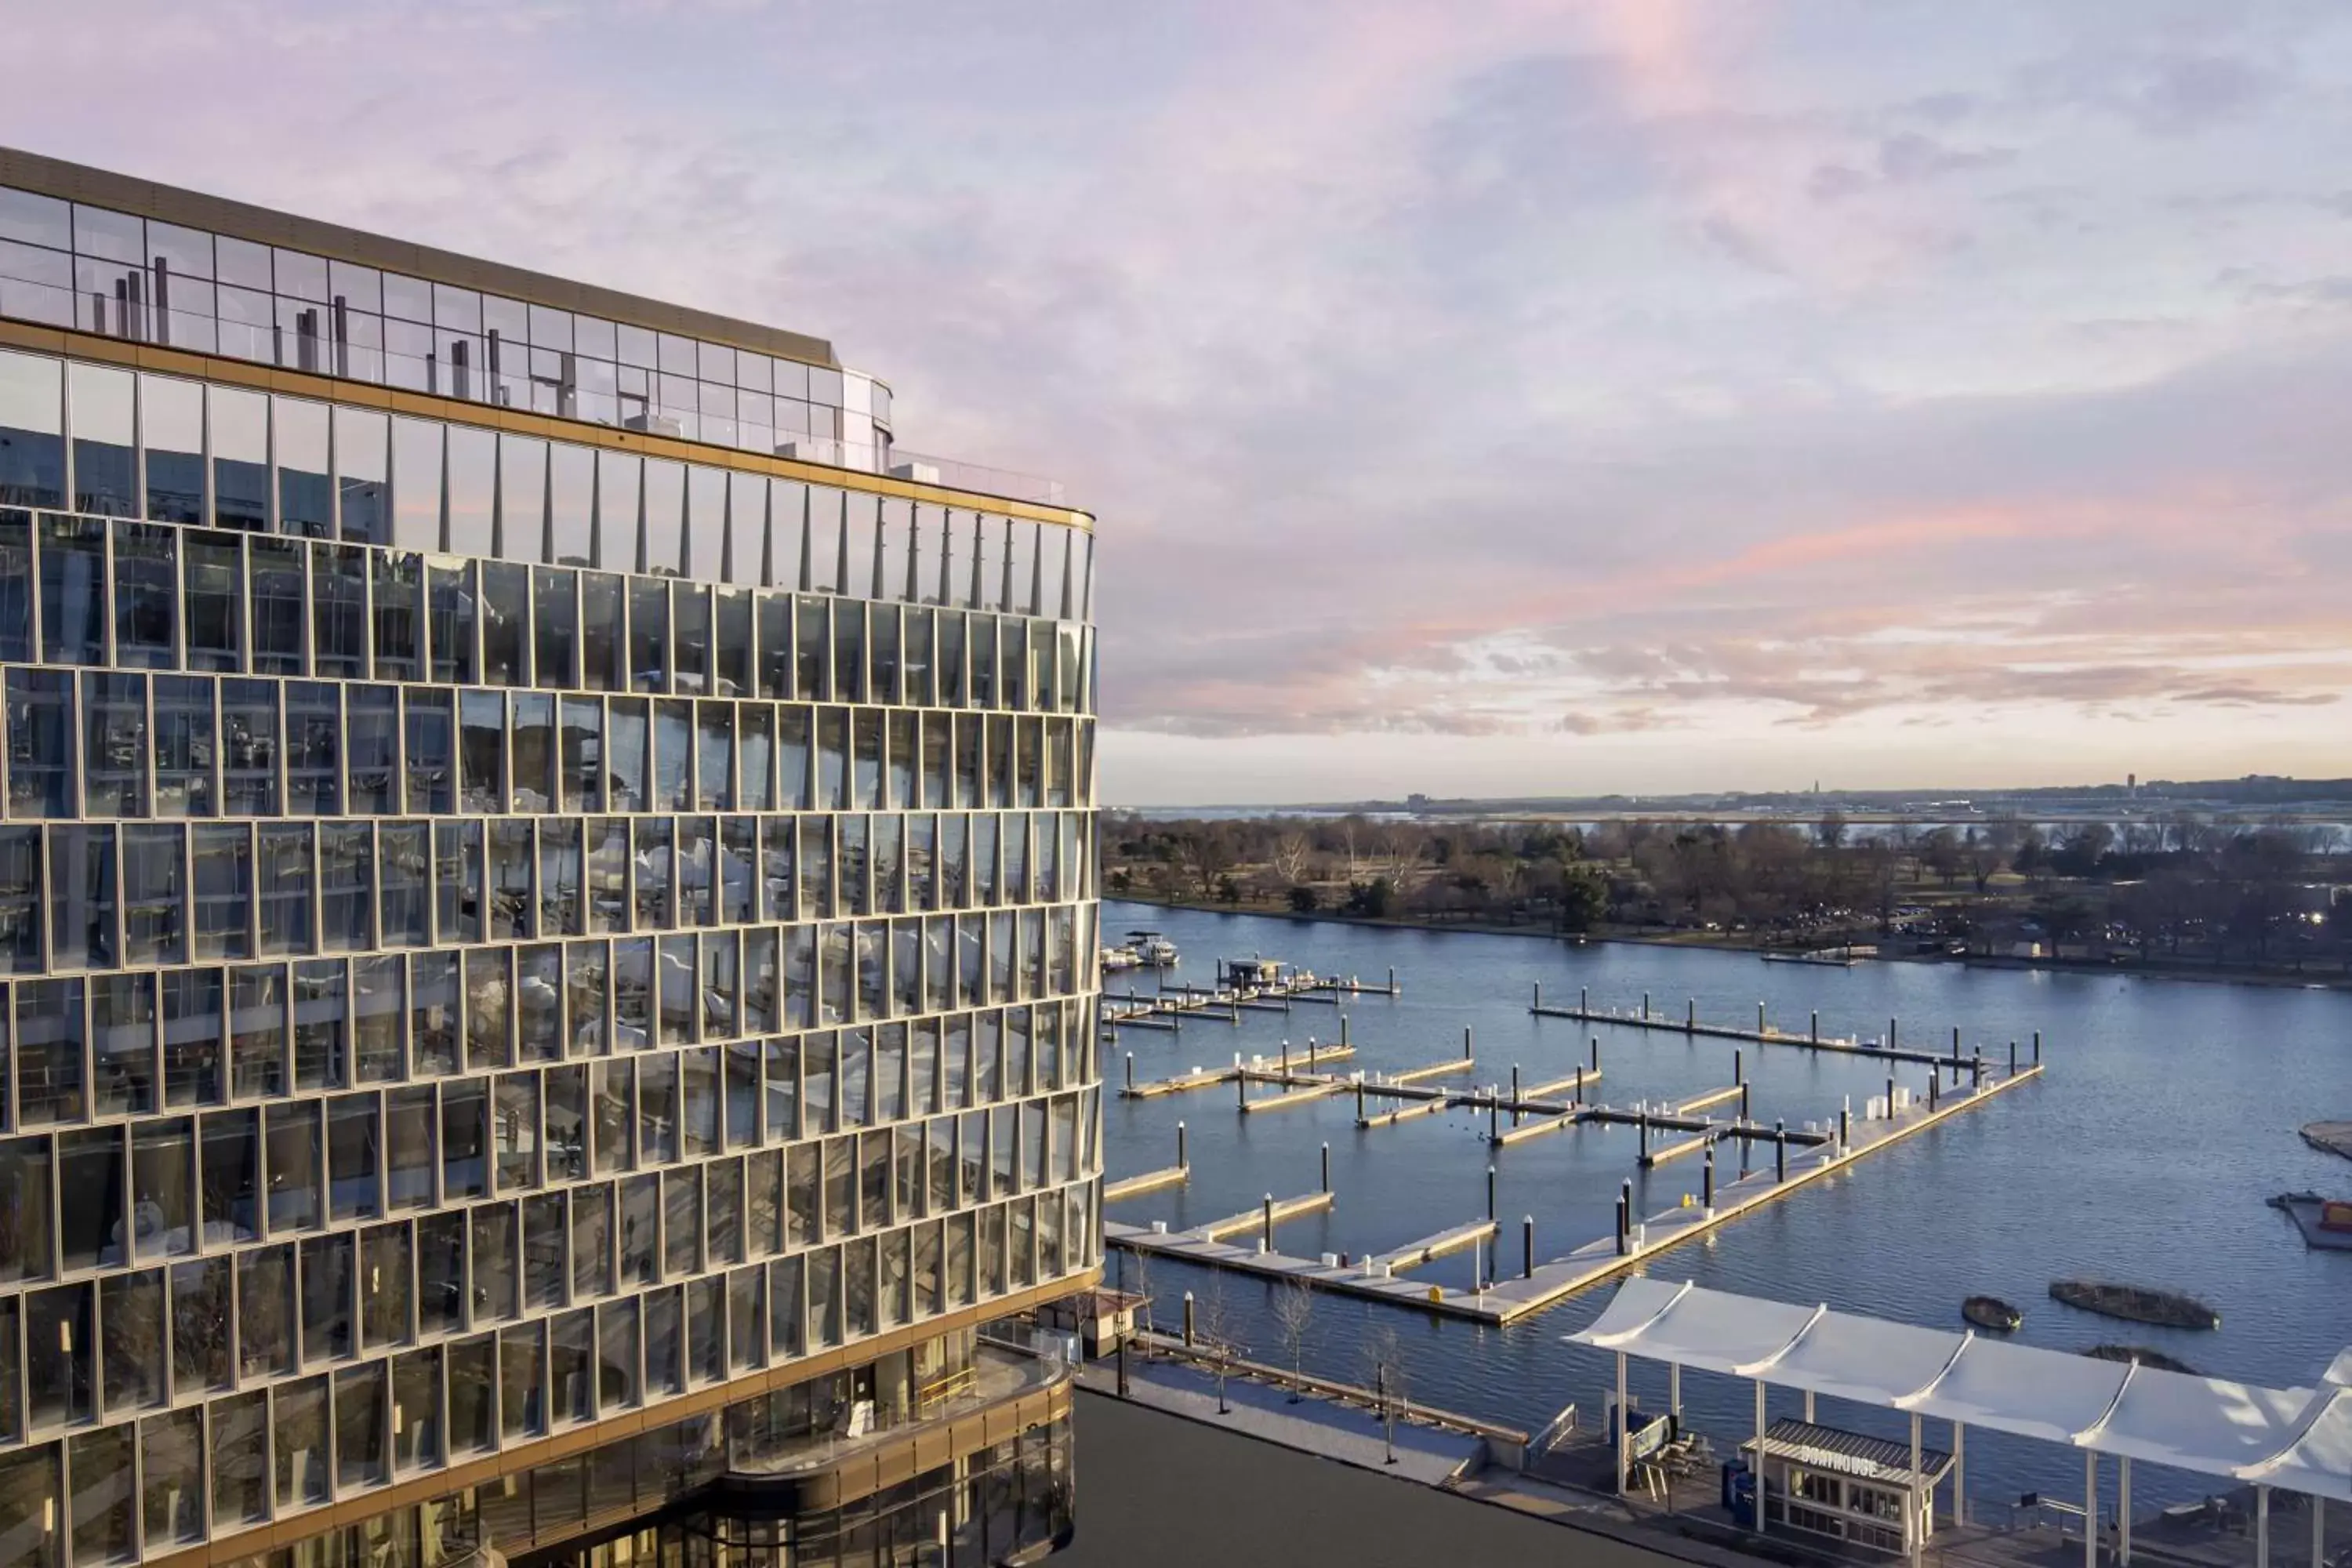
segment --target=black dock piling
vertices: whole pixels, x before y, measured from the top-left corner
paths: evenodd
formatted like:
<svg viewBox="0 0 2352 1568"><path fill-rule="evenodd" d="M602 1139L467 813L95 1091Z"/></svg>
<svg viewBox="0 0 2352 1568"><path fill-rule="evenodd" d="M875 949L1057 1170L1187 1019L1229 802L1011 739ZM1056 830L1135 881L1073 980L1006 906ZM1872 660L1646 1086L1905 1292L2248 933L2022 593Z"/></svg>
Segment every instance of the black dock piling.
<svg viewBox="0 0 2352 1568"><path fill-rule="evenodd" d="M2016 1074L2018 1069L2018 1042L2012 1038L2009 1043L2009 1073L2013 1078Z"/></svg>
<svg viewBox="0 0 2352 1568"><path fill-rule="evenodd" d="M1533 997L1531 1006L1533 1010L1541 1010L1541 985L1539 981L1533 983Z"/></svg>
<svg viewBox="0 0 2352 1568"><path fill-rule="evenodd" d="M1350 1026L1349 1015L1343 1011L1339 1016L1340 1030L1339 1043L1343 1047L1350 1044Z"/></svg>
<svg viewBox="0 0 2352 1568"><path fill-rule="evenodd" d="M1486 1171L1487 1211L1490 1222L1497 1217L1496 1196L1496 1169L1491 1163Z"/></svg>
<svg viewBox="0 0 2352 1568"><path fill-rule="evenodd" d="M1523 1279L1532 1279L1533 1268L1534 1222L1531 1215L1523 1216L1522 1237L1523 1242Z"/></svg>
<svg viewBox="0 0 2352 1568"><path fill-rule="evenodd" d="M1931 1067L1927 1080L1927 1104L1929 1112L1933 1113L1937 1110L1939 1103L1940 1073Z"/></svg>
<svg viewBox="0 0 2352 1568"><path fill-rule="evenodd" d="M1189 1171L1189 1163L1187 1145L1187 1134L1185 1123L1181 1120L1176 1126L1177 1154L1176 1163L1178 1169Z"/></svg>
<svg viewBox="0 0 2352 1568"><path fill-rule="evenodd" d="M1688 998L1686 1004L1685 1034L1696 1033L1696 1006L1695 998Z"/></svg>
<svg viewBox="0 0 2352 1568"><path fill-rule="evenodd" d="M1786 1182L1786 1159L1787 1141L1784 1121L1776 1120L1774 1133L1776 1151L1776 1182Z"/></svg>
<svg viewBox="0 0 2352 1568"><path fill-rule="evenodd" d="M1246 1111L1246 1096L1247 1078L1246 1069L1237 1063L1235 1070L1235 1079L1237 1093L1237 1109Z"/></svg>
<svg viewBox="0 0 2352 1568"><path fill-rule="evenodd" d="M2032 1034L2032 1060L2034 1065L2038 1066L2042 1064L2042 1031L2037 1029Z"/></svg>
<svg viewBox="0 0 2352 1568"><path fill-rule="evenodd" d="M1890 1016L1885 1046L1889 1052L1897 1048L1897 1037L1898 1018Z"/></svg>
<svg viewBox="0 0 2352 1568"><path fill-rule="evenodd" d="M1629 1178L1622 1183L1617 1203L1616 1216L1616 1236L1617 1250L1620 1255L1625 1255L1630 1249L1632 1199L1632 1184Z"/></svg>
<svg viewBox="0 0 2352 1568"><path fill-rule="evenodd" d="M1637 1123L1639 1134L1639 1157L1645 1165L1648 1162L1650 1153L1650 1118L1647 1110L1644 1107L1637 1111Z"/></svg>
<svg viewBox="0 0 2352 1568"><path fill-rule="evenodd" d="M1740 1117L1743 1121L1749 1120L1751 1115L1751 1086L1743 1081L1740 1086Z"/></svg>
<svg viewBox="0 0 2352 1568"><path fill-rule="evenodd" d="M1983 1078L1983 1058L1980 1047L1970 1059L1971 1089L1981 1089Z"/></svg>
<svg viewBox="0 0 2352 1568"><path fill-rule="evenodd" d="M1576 1070L1575 1093L1575 1100L1580 1109L1583 1107L1585 1097L1585 1068L1580 1064Z"/></svg>
<svg viewBox="0 0 2352 1568"><path fill-rule="evenodd" d="M1289 1058L1289 1041L1286 1037L1280 1043L1280 1070L1286 1079L1290 1073Z"/></svg>
<svg viewBox="0 0 2352 1568"><path fill-rule="evenodd" d="M1641 1018L1646 1022L1650 1016L1650 994L1644 991L1642 1000Z"/></svg>
<svg viewBox="0 0 2352 1568"><path fill-rule="evenodd" d="M1714 1145L1710 1142L1704 1152L1702 1202L1705 1207L1711 1212L1714 1206L1716 1179Z"/></svg>
<svg viewBox="0 0 2352 1568"><path fill-rule="evenodd" d="M1850 1105L1841 1105L1839 1115L1838 1148L1841 1154L1850 1147Z"/></svg>
<svg viewBox="0 0 2352 1568"><path fill-rule="evenodd" d="M1590 1043L1590 1063L1591 1069L1597 1073L1601 1067L1600 1043L1597 1037L1591 1037Z"/></svg>
<svg viewBox="0 0 2352 1568"><path fill-rule="evenodd" d="M1809 1037L1813 1043L1818 1044L1820 1037L1819 1016L1817 1008L1811 1013L1810 1030Z"/></svg>
<svg viewBox="0 0 2352 1568"><path fill-rule="evenodd" d="M1365 1107L1365 1090L1363 1083L1360 1076L1356 1085L1357 1121L1360 1124L1366 1121Z"/></svg>
<svg viewBox="0 0 2352 1568"><path fill-rule="evenodd" d="M1195 1339L1195 1304L1192 1291L1186 1290L1182 1300L1182 1338L1184 1346L1189 1349L1193 1346Z"/></svg>
<svg viewBox="0 0 2352 1568"><path fill-rule="evenodd" d="M1488 1105L1489 1114L1489 1144L1499 1142L1499 1098L1490 1093Z"/></svg>
<svg viewBox="0 0 2352 1568"><path fill-rule="evenodd" d="M1330 1165L1330 1147L1327 1141L1321 1146L1320 1155L1321 1166L1321 1190L1328 1194L1331 1190Z"/></svg>
<svg viewBox="0 0 2352 1568"><path fill-rule="evenodd" d="M1744 1088L1746 1082L1744 1071L1744 1049L1735 1048L1735 1085Z"/></svg>
<svg viewBox="0 0 2352 1568"><path fill-rule="evenodd" d="M1125 1079L1125 1088L1131 1093L1134 1087L1134 1063L1132 1052L1127 1052L1124 1058Z"/></svg>
<svg viewBox="0 0 2352 1568"><path fill-rule="evenodd" d="M1886 1080L1886 1093L1885 1104L1885 1115L1887 1120L1893 1121L1895 1111L1895 1079L1890 1075Z"/></svg>
<svg viewBox="0 0 2352 1568"><path fill-rule="evenodd" d="M1269 1252L1273 1251L1275 1220L1274 1216L1275 1202L1273 1195L1269 1193L1263 1197L1263 1250Z"/></svg>
<svg viewBox="0 0 2352 1568"><path fill-rule="evenodd" d="M1464 1047L1463 1056L1465 1060L1473 1059L1473 1026L1465 1025L1464 1032Z"/></svg>
<svg viewBox="0 0 2352 1568"><path fill-rule="evenodd" d="M1768 1032L1766 1004L1760 999L1758 1005L1758 1020L1757 1032L1760 1037Z"/></svg>

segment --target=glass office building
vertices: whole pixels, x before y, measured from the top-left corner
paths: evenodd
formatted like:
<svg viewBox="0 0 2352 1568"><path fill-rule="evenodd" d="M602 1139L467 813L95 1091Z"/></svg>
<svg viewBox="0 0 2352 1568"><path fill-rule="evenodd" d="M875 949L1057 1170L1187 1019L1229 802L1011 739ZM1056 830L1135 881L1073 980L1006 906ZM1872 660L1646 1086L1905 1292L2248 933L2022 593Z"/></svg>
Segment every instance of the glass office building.
<svg viewBox="0 0 2352 1568"><path fill-rule="evenodd" d="M53 1568L114 1563L423 1568L486 1554L552 1564L992 1562L1058 1541L1071 1521L1067 1375L989 1325L1100 1278L1091 525L1045 484L898 452L887 389L808 339L3 150L0 154L0 1563Z"/></svg>

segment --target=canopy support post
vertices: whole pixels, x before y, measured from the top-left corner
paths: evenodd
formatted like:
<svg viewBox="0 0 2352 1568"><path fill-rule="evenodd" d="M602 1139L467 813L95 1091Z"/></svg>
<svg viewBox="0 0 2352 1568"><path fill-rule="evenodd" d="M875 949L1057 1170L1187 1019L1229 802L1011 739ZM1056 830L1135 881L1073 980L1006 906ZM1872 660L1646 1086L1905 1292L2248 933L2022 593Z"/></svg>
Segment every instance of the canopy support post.
<svg viewBox="0 0 2352 1568"><path fill-rule="evenodd" d="M1932 1522L1932 1489L1927 1496L1925 1509L1918 1478L1922 1461L1922 1417L1916 1412L1910 1417L1911 1477L1908 1490L1908 1514L1906 1531L1906 1544L1913 1568L1917 1568L1923 1560L1925 1540Z"/></svg>
<svg viewBox="0 0 2352 1568"><path fill-rule="evenodd" d="M1815 1392L1809 1388L1804 1391L1803 1397L1804 1405L1803 1417L1808 1424L1811 1424L1815 1418Z"/></svg>
<svg viewBox="0 0 2352 1568"><path fill-rule="evenodd" d="M1965 1479L1965 1425L1956 1420L1952 1424L1953 1452L1954 1456L1952 1515L1955 1524L1963 1527L1967 1524L1967 1510Z"/></svg>
<svg viewBox="0 0 2352 1568"><path fill-rule="evenodd" d="M2326 1511L2328 1500L2321 1494L2315 1492L2307 1494L2312 1513L2312 1547L2311 1561L2314 1568L2320 1568L2325 1562Z"/></svg>
<svg viewBox="0 0 2352 1568"><path fill-rule="evenodd" d="M1621 1500L1627 1496L1627 1465L1630 1447L1630 1415L1627 1403L1627 1354L1621 1350L1616 1355L1616 1415L1617 1419L1616 1464L1616 1489Z"/></svg>
<svg viewBox="0 0 2352 1568"><path fill-rule="evenodd" d="M2097 1568L2096 1557L2098 1534L2097 1486L2098 1456L2096 1450L2086 1450L2084 1455L2085 1469L2085 1488L2084 1511L2084 1560L2085 1568Z"/></svg>
<svg viewBox="0 0 2352 1568"><path fill-rule="evenodd" d="M1755 1517L1759 1534L1769 1534L1765 1460L1766 1413L1766 1394L1764 1382L1759 1378L1754 1381L1754 1416L1756 1456L1754 1469L1755 1484Z"/></svg>
<svg viewBox="0 0 2352 1568"><path fill-rule="evenodd" d="M2269 1537L2270 1488L2258 1484L2256 1488L2256 1568L2270 1568Z"/></svg>
<svg viewBox="0 0 2352 1568"><path fill-rule="evenodd" d="M2131 1462L2129 1456L2120 1456L2119 1460L2118 1487L2118 1563L2127 1568L2132 1559Z"/></svg>
<svg viewBox="0 0 2352 1568"><path fill-rule="evenodd" d="M1669 1366L1670 1387L1669 1392L1670 1412L1675 1418L1678 1428L1682 1413L1682 1365L1678 1363L1672 1363Z"/></svg>

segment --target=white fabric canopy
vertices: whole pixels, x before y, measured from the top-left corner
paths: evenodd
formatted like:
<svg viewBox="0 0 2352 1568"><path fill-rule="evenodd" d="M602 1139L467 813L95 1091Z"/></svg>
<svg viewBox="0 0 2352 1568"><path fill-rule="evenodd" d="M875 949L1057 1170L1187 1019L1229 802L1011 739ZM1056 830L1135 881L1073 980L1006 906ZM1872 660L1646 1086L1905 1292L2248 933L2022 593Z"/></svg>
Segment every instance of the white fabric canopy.
<svg viewBox="0 0 2352 1568"><path fill-rule="evenodd" d="M2137 1368L2103 1423L2076 1440L2103 1451L2156 1463L2209 1471L2224 1465L2232 1469L2278 1455L2294 1438L2302 1415L2311 1402L2310 1389L2279 1390L2141 1366Z"/></svg>
<svg viewBox="0 0 2352 1568"><path fill-rule="evenodd" d="M1782 1351L1824 1312L1823 1309L1775 1302L1688 1286L1677 1287L1643 1279L1627 1281L1619 1294L1642 1287L1631 1310L1612 1325L1616 1302L1603 1319L1575 1338L1598 1346L1701 1370L1737 1374L1748 1363L1769 1360Z"/></svg>
<svg viewBox="0 0 2352 1568"><path fill-rule="evenodd" d="M1597 1321L1569 1340L1600 1348L2217 1476L2352 1500L2352 1350L2336 1358L2320 1390L2280 1389L2176 1373L1649 1279L1626 1279Z"/></svg>
<svg viewBox="0 0 2352 1568"><path fill-rule="evenodd" d="M2283 1489L2352 1502L2352 1387L2331 1385L2319 1391L2305 1414L2294 1438L2279 1453L2240 1470L2241 1479Z"/></svg>
<svg viewBox="0 0 2352 1568"><path fill-rule="evenodd" d="M1970 1341L1967 1335L1832 1310L1770 1363L1740 1369L1744 1375L1759 1376L1771 1383L1870 1404L1895 1405L1933 1384Z"/></svg>
<svg viewBox="0 0 2352 1568"><path fill-rule="evenodd" d="M1940 1379L1918 1394L1902 1402L1902 1409L2051 1442L2069 1444L2105 1417L2135 1367L2067 1353L1975 1339Z"/></svg>

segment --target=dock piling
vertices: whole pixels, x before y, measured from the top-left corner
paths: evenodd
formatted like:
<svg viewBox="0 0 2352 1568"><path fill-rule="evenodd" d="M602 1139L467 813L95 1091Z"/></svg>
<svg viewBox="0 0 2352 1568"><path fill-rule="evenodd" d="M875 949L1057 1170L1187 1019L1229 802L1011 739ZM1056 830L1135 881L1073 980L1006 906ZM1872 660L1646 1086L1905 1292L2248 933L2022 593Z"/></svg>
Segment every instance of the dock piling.
<svg viewBox="0 0 2352 1568"><path fill-rule="evenodd" d="M1885 1117L1891 1121L1895 1118L1895 1079L1890 1075L1886 1080L1886 1095L1885 1102Z"/></svg>
<svg viewBox="0 0 2352 1568"><path fill-rule="evenodd" d="M1579 1014L1586 1014L1590 1013L1589 994L1589 987L1580 986Z"/></svg>
<svg viewBox="0 0 2352 1568"><path fill-rule="evenodd" d="M1740 1086L1740 1117L1743 1121L1750 1120L1750 1086L1743 1081Z"/></svg>
<svg viewBox="0 0 2352 1568"><path fill-rule="evenodd" d="M1758 1005L1758 1032L1759 1036L1768 1033L1766 1003L1760 999Z"/></svg>
<svg viewBox="0 0 2352 1568"><path fill-rule="evenodd" d="M1271 1193L1266 1193L1263 1200L1263 1249L1268 1252L1273 1251L1275 1220L1274 1216L1275 1200Z"/></svg>
<svg viewBox="0 0 2352 1568"><path fill-rule="evenodd" d="M1130 1094L1134 1087L1134 1060L1132 1052L1127 1052L1125 1056L1125 1087Z"/></svg>
<svg viewBox="0 0 2352 1568"><path fill-rule="evenodd" d="M1534 1223L1532 1215L1523 1215L1523 1279L1533 1279Z"/></svg>
<svg viewBox="0 0 2352 1568"><path fill-rule="evenodd" d="M1580 1064L1576 1070L1575 1100L1580 1108L1583 1105L1585 1098L1585 1068Z"/></svg>
<svg viewBox="0 0 2352 1568"><path fill-rule="evenodd" d="M1591 1037L1590 1043L1590 1064L1592 1070L1598 1072L1601 1067L1600 1043L1597 1037Z"/></svg>
<svg viewBox="0 0 2352 1568"><path fill-rule="evenodd" d="M1811 1014L1809 1038L1817 1044L1820 1037L1819 1013L1817 1009L1813 1009Z"/></svg>
<svg viewBox="0 0 2352 1568"><path fill-rule="evenodd" d="M1695 998L1688 998L1686 1002L1685 1034L1696 1032L1696 1006Z"/></svg>
<svg viewBox="0 0 2352 1568"><path fill-rule="evenodd" d="M1744 1088L1746 1082L1744 1071L1744 1049L1735 1048L1735 1072L1734 1084Z"/></svg>
<svg viewBox="0 0 2352 1568"><path fill-rule="evenodd" d="M1182 1121L1179 1121L1176 1127L1177 1142L1177 1153L1176 1165L1181 1170L1189 1170L1186 1125Z"/></svg>
<svg viewBox="0 0 2352 1568"><path fill-rule="evenodd" d="M1850 1127L1850 1103L1841 1106L1839 1116L1838 1146L1841 1154L1850 1147L1851 1141Z"/></svg>
<svg viewBox="0 0 2352 1568"><path fill-rule="evenodd" d="M1642 1004L1641 1018L1645 1022L1650 1018L1650 993L1644 992L1643 995Z"/></svg>
<svg viewBox="0 0 2352 1568"><path fill-rule="evenodd" d="M1182 1305L1182 1339L1184 1346L1190 1350L1195 1343L1195 1303L1192 1292L1188 1290L1183 1293Z"/></svg>
<svg viewBox="0 0 2352 1568"><path fill-rule="evenodd" d="M1465 1025L1464 1032L1464 1045L1463 1057L1465 1061L1473 1058L1473 1026Z"/></svg>
<svg viewBox="0 0 2352 1568"><path fill-rule="evenodd" d="M2032 1034L2032 1060L2034 1065L2041 1066L2042 1043L2041 1030L2037 1029Z"/></svg>
<svg viewBox="0 0 2352 1568"><path fill-rule="evenodd" d="M1714 1206L1716 1180L1714 1146L1710 1142L1704 1152L1702 1200L1704 1207L1711 1213Z"/></svg>
<svg viewBox="0 0 2352 1568"><path fill-rule="evenodd" d="M1785 1183L1787 1175L1787 1139L1784 1121L1776 1120L1774 1132L1776 1153L1776 1183Z"/></svg>
<svg viewBox="0 0 2352 1568"><path fill-rule="evenodd" d="M1956 1064L1961 1058L1961 1027L1954 1025L1952 1031L1952 1058Z"/></svg>
<svg viewBox="0 0 2352 1568"><path fill-rule="evenodd" d="M2015 1077L2018 1068L2018 1042L2012 1038L2009 1043L2009 1072L2011 1077Z"/></svg>
<svg viewBox="0 0 2352 1568"><path fill-rule="evenodd" d="M1896 1017L1890 1016L1886 1043L1886 1048L1891 1051L1897 1048L1897 1032L1898 1021Z"/></svg>
<svg viewBox="0 0 2352 1568"><path fill-rule="evenodd" d="M1246 1112L1247 1108L1246 1090L1248 1081L1246 1072L1237 1068L1235 1079L1236 1087L1237 1109Z"/></svg>
<svg viewBox="0 0 2352 1568"><path fill-rule="evenodd" d="M1320 1152L1321 1172L1321 1190L1326 1193L1331 1192L1330 1163L1330 1147L1328 1142L1322 1143Z"/></svg>
<svg viewBox="0 0 2352 1568"><path fill-rule="evenodd" d="M1280 1043L1280 1068L1285 1078L1288 1077L1290 1069L1289 1065L1289 1041L1286 1037Z"/></svg>
<svg viewBox="0 0 2352 1568"><path fill-rule="evenodd" d="M1981 1088L1983 1077L1983 1058L1980 1047L1972 1057L1970 1066L1972 1089Z"/></svg>
<svg viewBox="0 0 2352 1568"><path fill-rule="evenodd" d="M1356 1087L1357 1121L1360 1125L1365 1120L1365 1091L1362 1079L1359 1077Z"/></svg>
<svg viewBox="0 0 2352 1568"><path fill-rule="evenodd" d="M1639 1157L1645 1165L1648 1162L1650 1152L1651 1124L1648 1111L1645 1107L1637 1111L1637 1124L1639 1135Z"/></svg>
<svg viewBox="0 0 2352 1568"><path fill-rule="evenodd" d="M1349 1024L1349 1015L1343 1011L1340 1015L1340 1044L1345 1047L1350 1043Z"/></svg>
<svg viewBox="0 0 2352 1568"><path fill-rule="evenodd" d="M1487 1205L1487 1214L1490 1221L1497 1218L1496 1192L1496 1168L1490 1163L1486 1172Z"/></svg>
<svg viewBox="0 0 2352 1568"><path fill-rule="evenodd" d="M1487 1106L1489 1112L1489 1145L1499 1142L1499 1097L1490 1094Z"/></svg>
<svg viewBox="0 0 2352 1568"><path fill-rule="evenodd" d="M1930 1068L1927 1081L1927 1106L1931 1114L1938 1108L1939 1100L1940 1073Z"/></svg>
<svg viewBox="0 0 2352 1568"><path fill-rule="evenodd" d="M1541 1005L1541 985L1539 981L1533 983L1533 990L1532 1009L1540 1010Z"/></svg>
<svg viewBox="0 0 2352 1568"><path fill-rule="evenodd" d="M1388 970L1388 992L1392 995L1397 994L1397 989L1394 966L1390 966Z"/></svg>

